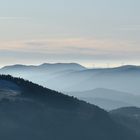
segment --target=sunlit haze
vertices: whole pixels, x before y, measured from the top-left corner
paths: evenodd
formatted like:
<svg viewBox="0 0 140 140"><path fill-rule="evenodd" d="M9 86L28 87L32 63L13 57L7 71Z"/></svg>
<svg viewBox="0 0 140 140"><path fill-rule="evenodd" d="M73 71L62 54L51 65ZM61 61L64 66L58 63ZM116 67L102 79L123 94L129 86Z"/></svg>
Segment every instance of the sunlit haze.
<svg viewBox="0 0 140 140"><path fill-rule="evenodd" d="M48 63L63 62L67 63L72 62L79 63L85 66L90 67L111 67L123 65L125 64L140 65L140 45L139 47L140 42L139 38L140 34L140 15L139 17L140 9L140 1L138 0L76 0L14 0L5 0L0 2L0 66L12 64L33 64L37 65L45 62Z"/></svg>

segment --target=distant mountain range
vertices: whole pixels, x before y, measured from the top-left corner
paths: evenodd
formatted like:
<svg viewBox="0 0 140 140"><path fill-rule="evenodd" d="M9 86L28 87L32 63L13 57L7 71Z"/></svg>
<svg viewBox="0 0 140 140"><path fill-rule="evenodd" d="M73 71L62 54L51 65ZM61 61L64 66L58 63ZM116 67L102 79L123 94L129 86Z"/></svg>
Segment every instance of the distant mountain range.
<svg viewBox="0 0 140 140"><path fill-rule="evenodd" d="M1 139L6 140L12 139L17 140L63 140L115 140L139 140L140 136L136 134L135 130L130 130L115 119L114 120L114 115L110 114L102 109L94 105L89 104L85 102L69 96L54 91L43 87L28 81L18 78L14 78L10 76L0 75L0 135Z"/></svg>
<svg viewBox="0 0 140 140"><path fill-rule="evenodd" d="M10 74L17 77L22 77L22 78L30 80L41 85L46 86L52 89L60 91L64 91L68 92L73 91L82 91L91 90L97 88L104 88L117 90L125 92L129 92L135 94L139 94L140 88L139 84L140 82L140 67L138 66L133 66L129 65L115 68L102 68L88 69L78 64L74 63L61 63L51 64L45 63L43 64L38 66L34 66L16 65L3 67L0 71L1 74Z"/></svg>
<svg viewBox="0 0 140 140"><path fill-rule="evenodd" d="M59 71L72 70L76 70L81 71L79 70L83 70L87 69L85 67L75 63L56 63L52 64L48 63L43 63L43 64L36 66L32 65L26 66L28 65L23 65L19 64L8 66L3 67L1 70L5 72L8 71L9 73L9 70L15 72L13 71L19 70L23 70L21 71L25 70L29 71L31 70L36 71L40 71L38 70L43 71L54 71L52 72Z"/></svg>

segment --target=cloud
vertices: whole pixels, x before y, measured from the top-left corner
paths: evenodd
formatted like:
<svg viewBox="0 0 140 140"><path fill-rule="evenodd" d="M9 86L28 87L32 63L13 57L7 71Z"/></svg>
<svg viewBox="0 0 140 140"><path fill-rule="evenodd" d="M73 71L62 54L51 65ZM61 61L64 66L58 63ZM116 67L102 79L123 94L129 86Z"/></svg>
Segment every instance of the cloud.
<svg viewBox="0 0 140 140"><path fill-rule="evenodd" d="M127 52L127 53L131 52L140 51L140 47L138 47L139 42L130 41L126 40L128 41L112 40L104 39L86 38L61 38L59 39L46 39L38 40L26 41L24 42L25 46L31 49L34 49L38 51L43 51L43 53L46 49L46 51L63 52L70 52L89 53L89 54L94 52L105 53L105 52L110 53L120 53Z"/></svg>
<svg viewBox="0 0 140 140"><path fill-rule="evenodd" d="M29 18L26 17L14 17L8 16L10 17L6 16L2 16L4 17L0 17L0 20L24 20Z"/></svg>
<svg viewBox="0 0 140 140"><path fill-rule="evenodd" d="M120 28L119 29L119 30L124 31L140 31L140 24L135 24L137 25L127 25L123 26Z"/></svg>
<svg viewBox="0 0 140 140"><path fill-rule="evenodd" d="M138 46L139 42L123 41L124 42L117 40L109 40L85 38L56 38L58 39L52 38L48 39L40 39L30 40L12 41L0 42L0 55L2 59L3 57L2 62L5 58L6 61L23 61L23 60L27 62L36 61L64 61L62 60L69 61L114 61L119 60L117 61L124 60L133 60L140 59L140 47Z"/></svg>

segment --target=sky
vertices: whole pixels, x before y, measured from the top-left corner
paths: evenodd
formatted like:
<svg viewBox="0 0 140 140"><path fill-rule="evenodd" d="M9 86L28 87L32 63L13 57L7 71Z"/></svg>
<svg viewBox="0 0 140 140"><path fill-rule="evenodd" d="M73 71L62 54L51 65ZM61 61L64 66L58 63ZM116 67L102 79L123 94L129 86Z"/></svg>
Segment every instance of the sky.
<svg viewBox="0 0 140 140"><path fill-rule="evenodd" d="M26 64L38 64L46 62L76 62L90 67L97 66L113 66L125 64L135 64L140 65L140 4L140 0L0 0L0 66L19 63Z"/></svg>

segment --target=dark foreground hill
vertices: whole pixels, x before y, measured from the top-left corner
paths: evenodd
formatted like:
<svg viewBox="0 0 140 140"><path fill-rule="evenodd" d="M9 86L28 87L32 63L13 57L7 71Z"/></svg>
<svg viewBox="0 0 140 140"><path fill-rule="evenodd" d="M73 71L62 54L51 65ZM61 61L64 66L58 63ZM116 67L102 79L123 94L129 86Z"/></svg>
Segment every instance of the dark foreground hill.
<svg viewBox="0 0 140 140"><path fill-rule="evenodd" d="M64 140L132 140L136 140L140 139L133 133L126 128L119 124L114 121L111 118L108 113L101 109L96 106L88 104L84 102L60 93L42 87L38 85L28 81L18 78L14 78L10 76L1 75L0 78L0 138L3 140Z"/></svg>
<svg viewBox="0 0 140 140"><path fill-rule="evenodd" d="M122 107L124 108L120 108L115 110L110 111L110 113L115 121L128 128L135 133L140 136L140 108L134 107Z"/></svg>

